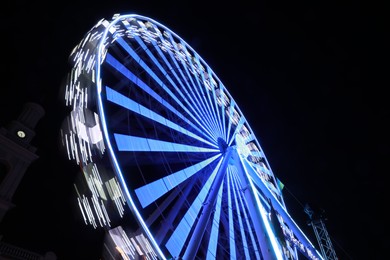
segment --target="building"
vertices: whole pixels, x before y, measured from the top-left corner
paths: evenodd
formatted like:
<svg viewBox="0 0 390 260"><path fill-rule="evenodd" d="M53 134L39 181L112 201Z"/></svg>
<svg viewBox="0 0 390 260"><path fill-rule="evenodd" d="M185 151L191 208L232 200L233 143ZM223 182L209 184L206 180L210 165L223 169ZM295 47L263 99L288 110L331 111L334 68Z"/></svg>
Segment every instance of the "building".
<svg viewBox="0 0 390 260"><path fill-rule="evenodd" d="M36 147L32 146L31 142L35 135L35 128L40 119L44 116L45 112L43 108L38 104L29 102L24 105L19 117L11 122L5 127L0 127L0 224L6 214L16 206L12 201L13 196L19 185L30 164L39 158L36 152ZM43 255L5 242L0 233L0 260L9 260L13 259L26 260L53 260L57 259L56 255L52 252L48 252Z"/></svg>

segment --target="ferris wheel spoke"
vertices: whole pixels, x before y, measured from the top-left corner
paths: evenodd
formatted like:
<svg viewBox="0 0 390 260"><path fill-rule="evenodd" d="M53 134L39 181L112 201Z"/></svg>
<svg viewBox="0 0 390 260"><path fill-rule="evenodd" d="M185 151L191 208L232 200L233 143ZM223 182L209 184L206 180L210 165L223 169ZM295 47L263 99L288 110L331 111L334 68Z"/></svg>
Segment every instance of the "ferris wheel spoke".
<svg viewBox="0 0 390 260"><path fill-rule="evenodd" d="M199 123L203 130L200 129L190 121L167 101L164 99L157 93L153 90L145 83L135 75L127 69L118 61L114 57L107 53L106 63L110 65L116 69L123 75L134 83L151 96L158 102L163 106L176 115L182 120L195 129L200 133L204 134L210 141L215 140L212 138L213 134L209 130L205 128L203 124ZM205 132L209 133L206 136Z"/></svg>
<svg viewBox="0 0 390 260"><path fill-rule="evenodd" d="M208 91L207 93L210 100L211 106L214 112L213 114L214 114L218 123L221 132L221 136L225 137L225 135L224 114L221 115L220 110L218 107L218 102L216 94L215 89L216 86L213 83L209 84L205 84L207 89L211 90L212 95L211 97ZM206 72L202 74L202 78L204 82L212 81L213 79L212 74L209 67ZM197 58L197 59L199 63L199 58ZM207 79L205 78L207 75Z"/></svg>
<svg viewBox="0 0 390 260"><path fill-rule="evenodd" d="M203 84L200 83L199 78L198 76L191 76L197 73L192 71L194 66L188 67L185 62L183 59L182 63L187 75L191 82L190 86L192 86L194 90L195 90L194 95L196 95L196 99L201 105L204 114L208 119L212 126L213 125L214 132L218 132L218 130L215 118L212 116L210 108L212 107L207 101L203 89ZM192 58L188 56L190 55L184 43L182 42L181 41L181 45L184 52L187 58L187 60L191 60ZM197 56L194 57L196 63L197 63L199 67L199 61ZM190 68L192 69L190 72Z"/></svg>
<svg viewBox="0 0 390 260"><path fill-rule="evenodd" d="M182 109L184 109L193 119L192 113L189 113L189 111L173 92L169 89L167 87L163 82L155 73L144 61L137 53L136 51L131 48L130 47L123 39L118 39L118 42L120 46L128 52L132 57L155 81L161 88L165 90L172 99L173 100L179 104ZM205 122L201 123L197 120L199 119L196 120L201 127L205 125ZM205 128L206 131L212 135L214 135L209 131L211 130ZM199 114L197 118L202 118Z"/></svg>
<svg viewBox="0 0 390 260"><path fill-rule="evenodd" d="M198 101L202 99L202 98L195 94L195 93L193 89L194 86L197 93L197 89L195 84L193 80L194 77L193 77L191 72L189 72L189 66L187 66L188 60L192 60L189 58L187 54L184 50L185 47L182 42L178 43L172 38L172 35L169 35L171 41L175 43L173 47L175 50L177 55L185 57L185 60L184 58L178 59L182 62L181 63L182 66L176 61L176 59L172 53L170 53L171 58L175 65L177 70L180 74L184 81L184 84L182 84L183 89L186 91L187 95L191 98L192 102L196 103L197 107L201 114L203 114L203 118L208 117L207 113L204 110L204 105ZM211 127L212 126L208 123L213 123L207 120L209 127ZM189 80L190 82L187 81Z"/></svg>
<svg viewBox="0 0 390 260"><path fill-rule="evenodd" d="M127 135L116 133L114 133L114 138L119 151L128 151L143 152L147 151L152 152L194 152L207 153L211 152L213 153L220 151L217 149L207 148L189 145L182 144L154 139L142 137Z"/></svg>
<svg viewBox="0 0 390 260"><path fill-rule="evenodd" d="M150 204L165 194L179 185L217 159L221 155L215 155L215 156L186 168L159 179L151 183L149 183L139 188L135 189L137 196L143 208L147 207Z"/></svg>
<svg viewBox="0 0 390 260"><path fill-rule="evenodd" d="M200 121L202 121L207 127L208 132L211 132L214 138L216 138L213 131L212 130L211 124L209 120L205 120L204 113L199 103L199 101L194 94L192 89L189 85L186 75L183 72L176 60L173 56L174 55L170 54L174 64L175 64L176 68L180 75L183 80L179 79L180 85L181 89L182 88L186 95L186 100L189 99L192 103L190 107L197 111L196 113Z"/></svg>
<svg viewBox="0 0 390 260"><path fill-rule="evenodd" d="M198 106L196 106L195 102L189 103L187 98L189 96L191 101L193 101L192 97L188 95L188 91L187 93L187 97L185 97L182 92L181 90L168 74L176 72L171 68L173 67L169 66L168 67L168 71L164 69L162 65L149 49L140 37L136 36L135 38L139 44L151 59L167 80L175 89L182 98L187 104L195 113L198 119L202 121L202 116L200 110L196 111L194 110L198 108ZM162 57L165 62L165 66L166 65L170 64L169 63L159 47L154 41L153 43L154 47L157 51L161 59ZM178 80L179 84L180 84L182 88L183 86L182 80L178 77L176 73L173 75L176 76L176 80ZM175 95L171 92L170 93L171 95ZM170 73L167 72L169 71Z"/></svg>
<svg viewBox="0 0 390 260"><path fill-rule="evenodd" d="M179 256L181 252L193 226L198 215L201 210L211 186L216 176L222 162L222 159L221 159L210 176L207 181L204 185L201 190L197 195L195 200L194 200L189 208L186 212L184 216L176 227L172 234L169 238L165 245L168 250L172 256Z"/></svg>
<svg viewBox="0 0 390 260"><path fill-rule="evenodd" d="M187 82L187 77L182 73L182 69L178 63L173 53L168 51L169 57L171 61L175 66L176 67L173 67L162 50L160 44L159 46L156 42L152 42L156 50L160 55L160 58L162 58L170 73L165 74L172 85L173 86L174 86L176 90L193 110L193 112L195 107L197 111L196 114L200 120L201 120L205 119L201 117L200 114L199 106L196 105L196 101L194 101L193 95L190 94L185 86L185 85L189 86L182 81ZM171 72L180 85L180 87L176 84L171 82L173 82L169 75ZM169 33L169 37L173 43L174 41L171 35ZM163 43L166 40L162 38L162 35L160 35L160 38ZM186 96L184 96L181 90L182 88L186 94ZM171 43L169 47L174 48ZM166 49L164 49L164 52L167 53ZM188 100L188 98L191 102L190 104ZM185 64L182 65L185 66ZM180 76L178 74L179 72ZM175 72L177 71L178 73Z"/></svg>
<svg viewBox="0 0 390 260"><path fill-rule="evenodd" d="M199 88L201 92L201 96L203 96L205 101L206 107L206 108L209 112L212 120L215 124L216 125L216 129L219 133L219 137L223 137L223 131L220 122L219 113L215 112L218 111L214 109L215 104L212 100L210 96L210 92L214 93L214 89L207 86L205 77L205 74L208 75L206 71L204 71L204 67L201 64L198 56L193 57L195 60L197 65L202 68L203 73L200 73L200 78L203 82L199 82L199 78L196 78L198 83L200 87Z"/></svg>
<svg viewBox="0 0 390 260"><path fill-rule="evenodd" d="M196 178L192 177L194 176L193 174L191 177L187 178L185 182L180 182L180 188L171 189L168 197L164 199L162 203L159 204L154 211L145 221L147 226L151 226L157 220L161 217L161 212L165 211L169 208L170 210L168 216L164 216L163 221L165 226L169 222L168 226L172 225L170 221L166 221L172 219L172 215L176 215L178 210L182 207L182 203L179 203L180 199L186 198L191 190L191 187L195 184ZM167 229L161 227L157 232L155 237L157 241L161 242L163 235ZM179 185L175 186L178 187ZM143 199L138 199L141 200Z"/></svg>
<svg viewBox="0 0 390 260"><path fill-rule="evenodd" d="M175 89L175 90L192 110L195 114L197 117L197 122L199 122L199 120L204 121L204 119L201 115L198 107L192 96L185 87L182 79L180 79L185 75L181 74L182 77L180 78L176 72L176 71L171 65L159 47L155 42L154 46L167 67L169 72L170 73L166 72L165 75L167 79ZM169 74L172 73L178 83L178 84L175 83L171 78ZM176 64L176 68L178 68L178 65L176 61L172 55L170 57L174 62ZM186 96L183 95L182 88L186 94ZM194 117L192 113L191 112L191 116ZM159 61L155 61L156 63ZM179 70L180 74L181 70ZM178 86L179 83L180 86ZM185 77L184 80L185 82Z"/></svg>
<svg viewBox="0 0 390 260"><path fill-rule="evenodd" d="M210 142L195 134L177 124L142 105L131 99L112 89L113 88L106 87L107 100L108 100L133 112L143 116L156 122L171 129L179 132L193 138L198 140L211 146L217 148L215 144Z"/></svg>
<svg viewBox="0 0 390 260"><path fill-rule="evenodd" d="M175 201L172 206L171 201L170 201L173 191L168 198L164 200L163 205L166 201L171 205L170 210L168 214L164 216L163 220L161 224L161 228L157 231L155 237L159 244L163 244L167 235L170 231L170 227L172 227L175 219L182 208L185 208L188 203L187 199L193 190L193 188L196 184L197 180L196 175L193 175L193 177L188 179L188 182L184 182L180 190L181 195L175 198ZM160 210L160 208L156 210Z"/></svg>

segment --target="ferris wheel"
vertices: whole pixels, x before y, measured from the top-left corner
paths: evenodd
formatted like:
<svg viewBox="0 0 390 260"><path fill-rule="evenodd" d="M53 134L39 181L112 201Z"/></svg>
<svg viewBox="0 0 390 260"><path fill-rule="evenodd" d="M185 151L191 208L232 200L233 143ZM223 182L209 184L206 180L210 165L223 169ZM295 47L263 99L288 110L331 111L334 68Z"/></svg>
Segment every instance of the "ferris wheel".
<svg viewBox="0 0 390 260"><path fill-rule="evenodd" d="M259 142L244 115L224 84L202 58L181 38L168 28L153 19L135 14L121 15L117 14L110 20L102 19L90 30L72 52L69 58L72 68L67 77L64 91L66 104L70 112L62 129L62 139L70 159L80 165L87 188L83 191L76 187L81 212L87 224L107 228L118 252L125 259L135 259L141 255L154 259L297 259L299 251L310 259L322 259L314 247L295 224L287 212L278 179L274 175Z"/></svg>

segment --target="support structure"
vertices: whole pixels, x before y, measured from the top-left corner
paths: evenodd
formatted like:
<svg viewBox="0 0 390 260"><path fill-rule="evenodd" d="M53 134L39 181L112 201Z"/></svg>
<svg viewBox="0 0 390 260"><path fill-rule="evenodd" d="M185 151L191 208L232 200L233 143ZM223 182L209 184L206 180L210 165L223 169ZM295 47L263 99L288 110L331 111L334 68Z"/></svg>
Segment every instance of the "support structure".
<svg viewBox="0 0 390 260"><path fill-rule="evenodd" d="M256 232L257 237L260 242L260 248L263 259L267 260L278 259L278 260L282 258L281 252L278 252L279 249L275 248L272 242L270 237L265 234L269 233L267 231L266 225L263 218L265 214L261 212L261 208L253 208L249 208L249 213L254 220L254 228ZM235 149L235 153L233 155L233 159L237 161L239 166L238 172L240 177L241 183L246 185L246 188L244 190L244 196L248 202L254 205L258 205L257 200L257 194L252 188L250 184L250 179L243 165L239 155Z"/></svg>
<svg viewBox="0 0 390 260"><path fill-rule="evenodd" d="M0 223L1 225L7 213L15 207L12 200L14 195L30 165L40 157L36 154L37 148L30 143L35 136L35 128L37 124L45 114L43 107L36 103L29 102L24 104L23 108L17 119L12 121L6 127L0 127ZM39 254L26 249L3 241L2 233L0 236L0 259L31 259L56 260L57 256L53 252L49 251L44 255Z"/></svg>
<svg viewBox="0 0 390 260"><path fill-rule="evenodd" d="M215 203L217 199L218 191L218 187L220 187L226 173L226 169L227 167L233 151L233 148L229 147L225 151L223 160L210 190L210 193L202 211L201 215L199 219L199 223L197 224L192 236L189 242L188 249L185 253L183 259L195 259L196 253L198 249L205 230L207 224L210 219Z"/></svg>
<svg viewBox="0 0 390 260"><path fill-rule="evenodd" d="M325 260L338 260L330 238L327 231L324 221L324 219L322 214L317 215L310 207L309 205L306 205L304 211L308 214L310 219L308 223L309 226L312 226L322 254Z"/></svg>

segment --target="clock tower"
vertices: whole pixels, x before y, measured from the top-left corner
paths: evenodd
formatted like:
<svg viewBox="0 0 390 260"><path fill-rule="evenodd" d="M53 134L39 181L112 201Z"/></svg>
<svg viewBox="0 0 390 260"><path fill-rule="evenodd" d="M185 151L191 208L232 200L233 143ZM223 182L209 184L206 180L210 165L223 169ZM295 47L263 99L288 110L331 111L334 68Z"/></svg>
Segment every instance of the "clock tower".
<svg viewBox="0 0 390 260"><path fill-rule="evenodd" d="M32 146L31 142L35 134L34 128L40 119L44 116L45 112L41 106L35 103L25 103L22 111L17 119L12 121L7 127L0 127L0 222L2 221L5 214L13 207L12 198L29 165L39 157L36 154L36 147Z"/></svg>

